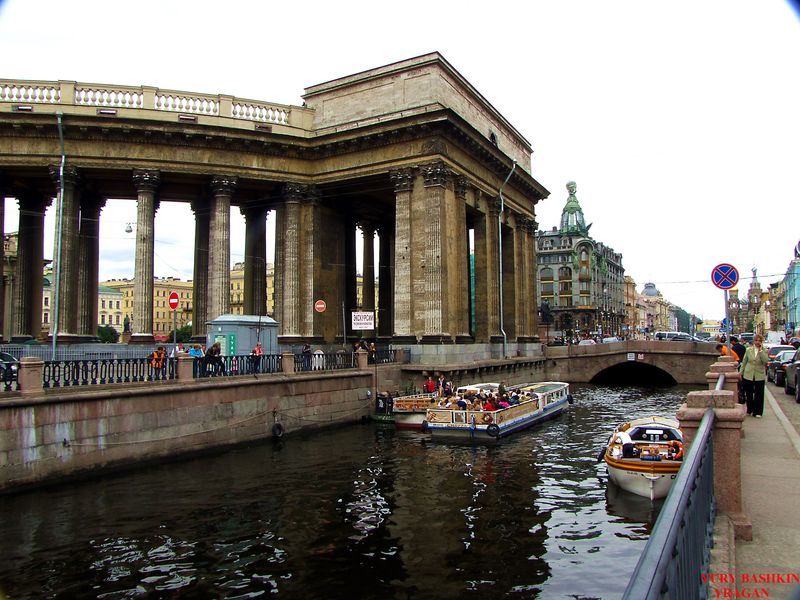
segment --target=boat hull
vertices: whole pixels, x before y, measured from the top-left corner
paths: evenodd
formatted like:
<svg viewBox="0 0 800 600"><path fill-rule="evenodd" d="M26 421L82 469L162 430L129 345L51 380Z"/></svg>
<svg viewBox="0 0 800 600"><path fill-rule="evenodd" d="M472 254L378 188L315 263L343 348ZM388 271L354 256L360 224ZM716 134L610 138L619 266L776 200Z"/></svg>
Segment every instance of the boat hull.
<svg viewBox="0 0 800 600"><path fill-rule="evenodd" d="M548 391L539 395L535 398L507 408L489 412L465 410L431 409L427 410L423 431L429 432L433 438L451 441L494 443L517 432L558 416L562 413L571 399L568 392L568 385L558 382L546 382L536 385L545 386Z"/></svg>
<svg viewBox="0 0 800 600"><path fill-rule="evenodd" d="M421 430L426 416L425 412L419 412L415 413L395 413L394 418L395 428L400 429Z"/></svg>
<svg viewBox="0 0 800 600"><path fill-rule="evenodd" d="M674 470L659 472L648 472L632 470L622 467L612 466L608 464L608 473L610 480L625 491L654 500L666 497L677 474L679 465L675 465Z"/></svg>

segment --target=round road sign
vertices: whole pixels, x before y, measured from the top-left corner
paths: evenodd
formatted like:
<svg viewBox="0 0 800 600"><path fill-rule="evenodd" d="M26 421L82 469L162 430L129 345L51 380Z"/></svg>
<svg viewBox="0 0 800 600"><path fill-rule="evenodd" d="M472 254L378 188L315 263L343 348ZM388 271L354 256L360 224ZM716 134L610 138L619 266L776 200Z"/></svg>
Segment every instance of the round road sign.
<svg viewBox="0 0 800 600"><path fill-rule="evenodd" d="M169 296L169 301L168 299L170 309L175 310L178 308L179 302L179 298L178 293L174 292L171 292Z"/></svg>
<svg viewBox="0 0 800 600"><path fill-rule="evenodd" d="M314 305L315 312L322 313L326 310L326 302L323 300L317 300Z"/></svg>
<svg viewBox="0 0 800 600"><path fill-rule="evenodd" d="M739 277L738 270L732 265L725 263L717 265L712 271L711 278L713 284L720 289L727 290L733 288L738 283Z"/></svg>

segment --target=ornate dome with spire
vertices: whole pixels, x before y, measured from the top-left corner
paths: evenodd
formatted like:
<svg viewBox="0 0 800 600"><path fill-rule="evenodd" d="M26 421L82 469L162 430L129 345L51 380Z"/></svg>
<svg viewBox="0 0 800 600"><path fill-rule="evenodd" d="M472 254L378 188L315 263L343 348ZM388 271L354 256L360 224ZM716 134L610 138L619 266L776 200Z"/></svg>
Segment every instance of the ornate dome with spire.
<svg viewBox="0 0 800 600"><path fill-rule="evenodd" d="M566 186L569 193L568 199L563 209L561 218L560 229L560 233L575 233L583 235L588 235L589 226L587 228L581 207L576 197L576 182L570 181Z"/></svg>

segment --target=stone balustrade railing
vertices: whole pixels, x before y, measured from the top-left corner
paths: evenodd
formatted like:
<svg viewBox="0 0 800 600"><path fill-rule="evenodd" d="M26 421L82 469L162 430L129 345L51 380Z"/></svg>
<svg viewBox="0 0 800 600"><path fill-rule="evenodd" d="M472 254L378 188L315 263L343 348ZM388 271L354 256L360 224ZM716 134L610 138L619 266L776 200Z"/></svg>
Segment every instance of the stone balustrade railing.
<svg viewBox="0 0 800 600"><path fill-rule="evenodd" d="M213 121L199 120L198 118L206 117L267 125L273 125L310 130L314 112L309 108L238 98L227 95L216 95L168 90L145 86L135 87L119 85L82 83L69 81L0 80L0 103L10 103L12 111L35 112L43 105L58 105L61 112L69 112L68 108L84 109L76 111L83 114L88 107L101 116L123 116L127 118L152 118L159 113L174 117L176 112L184 117L180 121L194 120L204 124L224 124Z"/></svg>

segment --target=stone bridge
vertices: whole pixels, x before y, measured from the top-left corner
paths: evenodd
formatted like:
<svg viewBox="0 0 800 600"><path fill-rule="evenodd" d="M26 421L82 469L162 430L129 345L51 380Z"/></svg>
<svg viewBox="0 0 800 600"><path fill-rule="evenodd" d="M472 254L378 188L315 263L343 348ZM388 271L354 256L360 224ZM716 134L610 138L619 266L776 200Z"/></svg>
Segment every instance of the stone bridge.
<svg viewBox="0 0 800 600"><path fill-rule="evenodd" d="M632 341L584 346L545 347L546 363L545 368L548 378L572 383L583 382L589 383L664 384L706 384L705 374L717 355L714 344L705 343L654 341Z"/></svg>

